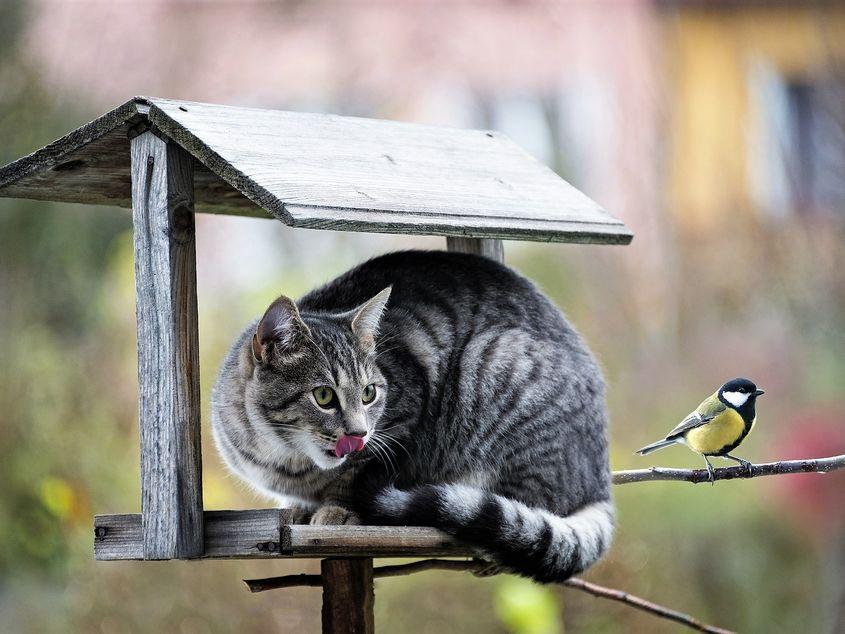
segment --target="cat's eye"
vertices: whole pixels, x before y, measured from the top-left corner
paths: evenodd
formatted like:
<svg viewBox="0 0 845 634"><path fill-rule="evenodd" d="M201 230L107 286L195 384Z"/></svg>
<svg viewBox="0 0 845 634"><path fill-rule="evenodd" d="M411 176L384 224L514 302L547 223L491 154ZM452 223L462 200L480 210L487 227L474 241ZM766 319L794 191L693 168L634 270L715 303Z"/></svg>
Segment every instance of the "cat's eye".
<svg viewBox="0 0 845 634"><path fill-rule="evenodd" d="M362 395L362 402L366 404L371 402L375 399L376 395L376 388L374 384L371 384L366 386L363 390Z"/></svg>
<svg viewBox="0 0 845 634"><path fill-rule="evenodd" d="M327 409L335 406L336 402L336 396L334 390L327 386L321 386L314 389L312 393L316 402L319 406Z"/></svg>

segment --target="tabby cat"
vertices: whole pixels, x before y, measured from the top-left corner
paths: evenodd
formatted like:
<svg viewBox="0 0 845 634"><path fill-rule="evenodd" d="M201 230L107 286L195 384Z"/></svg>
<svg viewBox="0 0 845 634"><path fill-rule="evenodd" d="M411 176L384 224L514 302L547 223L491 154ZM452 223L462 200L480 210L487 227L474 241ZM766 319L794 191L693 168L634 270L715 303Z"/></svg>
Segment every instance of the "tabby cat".
<svg viewBox="0 0 845 634"><path fill-rule="evenodd" d="M595 362L581 339L554 305L531 283L507 267L483 257L459 253L410 251L388 254L362 264L297 301L281 296L237 338L222 367L213 393L213 427L216 444L229 467L256 489L298 509L301 520L317 524L373 524L434 526L466 542L498 566L542 582L561 581L593 564L610 545L613 526L603 381Z"/></svg>

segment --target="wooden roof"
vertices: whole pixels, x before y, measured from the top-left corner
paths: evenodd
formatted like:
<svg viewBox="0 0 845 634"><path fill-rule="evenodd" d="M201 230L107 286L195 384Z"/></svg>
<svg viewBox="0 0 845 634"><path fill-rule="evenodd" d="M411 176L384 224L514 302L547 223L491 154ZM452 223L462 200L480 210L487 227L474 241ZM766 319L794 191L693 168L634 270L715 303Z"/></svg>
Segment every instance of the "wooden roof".
<svg viewBox="0 0 845 634"><path fill-rule="evenodd" d="M131 207L129 138L135 130L151 126L196 157L194 184L197 211L252 216L275 217L293 227L390 233L424 234L562 242L626 244L633 238L629 229L499 132L447 128L380 120L235 107L153 98L137 97L36 152L0 168L0 196Z"/></svg>

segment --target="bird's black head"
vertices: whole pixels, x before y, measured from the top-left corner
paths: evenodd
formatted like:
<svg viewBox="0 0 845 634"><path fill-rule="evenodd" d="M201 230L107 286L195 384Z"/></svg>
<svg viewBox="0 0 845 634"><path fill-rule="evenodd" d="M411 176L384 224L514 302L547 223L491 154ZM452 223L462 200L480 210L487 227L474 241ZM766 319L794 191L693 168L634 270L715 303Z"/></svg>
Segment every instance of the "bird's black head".
<svg viewBox="0 0 845 634"><path fill-rule="evenodd" d="M744 378L737 378L725 383L719 390L719 398L724 402L738 409L748 404L753 404L757 397L765 393L759 389L751 380Z"/></svg>

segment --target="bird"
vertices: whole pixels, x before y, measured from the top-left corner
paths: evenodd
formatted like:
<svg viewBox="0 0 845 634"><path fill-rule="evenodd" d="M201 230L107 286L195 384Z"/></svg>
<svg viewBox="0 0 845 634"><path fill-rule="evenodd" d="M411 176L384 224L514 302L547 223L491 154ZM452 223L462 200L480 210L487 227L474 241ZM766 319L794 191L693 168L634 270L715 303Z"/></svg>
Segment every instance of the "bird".
<svg viewBox="0 0 845 634"><path fill-rule="evenodd" d="M636 454L645 455L674 444L683 444L703 457L707 466L709 480L713 485L715 478L714 468L707 457L717 456L733 460L737 462L752 474L751 463L730 453L742 443L753 428L756 422L756 399L765 393L747 378L735 378L725 383L714 393L706 399L661 440L639 449Z"/></svg>

